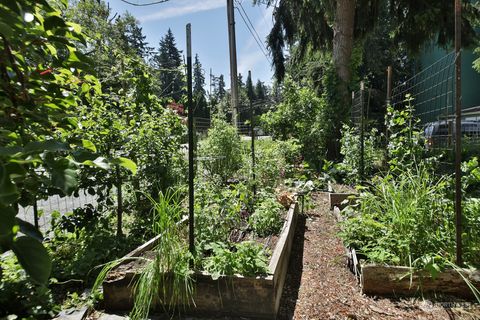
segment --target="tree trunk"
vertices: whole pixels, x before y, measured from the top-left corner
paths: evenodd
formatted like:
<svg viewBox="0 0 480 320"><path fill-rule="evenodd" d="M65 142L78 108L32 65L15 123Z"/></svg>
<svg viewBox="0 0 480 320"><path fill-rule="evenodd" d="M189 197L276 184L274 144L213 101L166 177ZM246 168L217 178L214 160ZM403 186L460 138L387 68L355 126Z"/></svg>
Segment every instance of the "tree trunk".
<svg viewBox="0 0 480 320"><path fill-rule="evenodd" d="M338 95L338 109L336 111L334 135L332 140L332 145L329 146L327 156L330 158L338 158L340 149L339 142L341 125L347 118L351 102L349 87L352 75L351 68L351 58L354 42L354 28L356 0L336 0L336 13L334 22L333 53L333 61L338 79L337 93Z"/></svg>

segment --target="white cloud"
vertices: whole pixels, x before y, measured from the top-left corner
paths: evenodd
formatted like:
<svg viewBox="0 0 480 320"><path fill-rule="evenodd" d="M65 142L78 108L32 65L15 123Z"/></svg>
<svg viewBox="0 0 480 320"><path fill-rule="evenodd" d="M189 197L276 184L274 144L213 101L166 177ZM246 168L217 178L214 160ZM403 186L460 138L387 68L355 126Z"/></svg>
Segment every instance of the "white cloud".
<svg viewBox="0 0 480 320"><path fill-rule="evenodd" d="M138 17L140 22L155 21L167 19L182 16L189 14L216 9L226 6L226 0L205 0L201 1L195 0L186 0L184 1L176 1L174 6L167 7L160 10L156 12L146 15Z"/></svg>
<svg viewBox="0 0 480 320"><path fill-rule="evenodd" d="M268 64L268 63L265 57L262 52L258 50L259 51L254 51L248 54L243 54L239 56L238 67L238 72L242 74L245 80L249 70L256 70L255 66L257 66L259 62L263 63Z"/></svg>

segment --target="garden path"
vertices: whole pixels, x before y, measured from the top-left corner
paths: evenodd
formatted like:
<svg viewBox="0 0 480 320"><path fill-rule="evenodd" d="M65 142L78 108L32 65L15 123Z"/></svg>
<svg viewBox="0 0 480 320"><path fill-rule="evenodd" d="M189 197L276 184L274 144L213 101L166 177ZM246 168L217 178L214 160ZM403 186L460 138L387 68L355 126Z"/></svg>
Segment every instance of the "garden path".
<svg viewBox="0 0 480 320"><path fill-rule="evenodd" d="M313 196L314 208L306 212L306 216L299 218L286 281L282 298L279 319L407 319L480 319L480 305L473 306L469 305L465 308L447 308L447 305L420 299L408 299L394 300L368 297L362 294L356 279L346 266L345 249L341 241L336 235L339 230L335 220L329 210L328 194L320 193Z"/></svg>

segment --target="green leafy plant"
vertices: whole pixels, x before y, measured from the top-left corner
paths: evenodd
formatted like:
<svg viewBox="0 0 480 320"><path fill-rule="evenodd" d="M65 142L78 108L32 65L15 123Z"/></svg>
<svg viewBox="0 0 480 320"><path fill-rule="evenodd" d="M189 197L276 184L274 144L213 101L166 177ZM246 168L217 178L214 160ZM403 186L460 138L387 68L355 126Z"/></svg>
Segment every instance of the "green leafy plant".
<svg viewBox="0 0 480 320"><path fill-rule="evenodd" d="M9 319L13 319L17 318L24 319L50 319L55 316L59 310L59 306L55 303L52 293L47 286L43 286L36 283L28 276L18 262L17 258L12 253L8 253L0 256L0 262L2 266L2 279L0 282L0 318Z"/></svg>
<svg viewBox="0 0 480 320"><path fill-rule="evenodd" d="M255 169L257 188L269 190L271 191L285 179L294 176L299 165L302 161L301 153L301 146L298 140L294 139L289 139L284 141L278 140L271 140L265 139L256 142L255 153L256 158ZM251 170L251 155L249 152L245 157L244 175L248 177Z"/></svg>
<svg viewBox="0 0 480 320"><path fill-rule="evenodd" d="M347 245L355 248L370 261L395 265L405 265L420 268L431 267L433 262L440 264L437 258L453 261L455 256L455 232L453 212L453 201L447 197L449 186L449 179L445 177L437 178L425 165L421 163L412 168L401 171L397 170L396 176L389 174L383 177L376 177L371 187L362 189L357 204L346 211L351 217L343 223L341 235ZM470 259L470 263L476 262Z"/></svg>
<svg viewBox="0 0 480 320"><path fill-rule="evenodd" d="M307 161L312 163L312 167L318 168L320 163L319 159L324 157L326 146L322 137L324 133L317 123L325 106L322 99L318 98L314 91L307 87L302 87L295 83L291 78L287 77L285 80L283 94L284 98L283 102L275 106L275 109L263 114L260 119L263 126L268 133L272 135L274 139L285 140L292 138L298 139L301 147L301 152Z"/></svg>
<svg viewBox="0 0 480 320"><path fill-rule="evenodd" d="M251 194L246 185L240 183L233 185L228 188L224 188L220 185L206 182L206 183L196 183L195 220L195 237L197 245L201 250L207 245L214 242L224 242L229 240L229 236L233 229L242 229L242 212L246 211L251 201Z"/></svg>
<svg viewBox="0 0 480 320"><path fill-rule="evenodd" d="M224 183L230 178L234 177L235 173L242 167L242 156L243 150L241 144L240 138L235 127L229 124L224 120L220 118L214 118L212 121L212 126L209 130L206 139L200 142L198 152L199 156L205 158L201 165L211 178L218 178Z"/></svg>
<svg viewBox="0 0 480 320"><path fill-rule="evenodd" d="M420 120L414 116L414 112L413 97L408 93L405 98L406 106L403 110L398 110L391 106L387 106L387 113L385 117L385 121L388 133L387 156L388 163L391 171L395 171L396 167L400 170L411 167L422 159L425 151L425 142L422 137L419 125Z"/></svg>
<svg viewBox="0 0 480 320"><path fill-rule="evenodd" d="M226 244L222 243L211 243L207 249L212 250L212 255L204 259L204 269L210 273L213 279L217 279L221 276L237 274L248 276L254 276L266 274L268 270L268 260L261 244L253 242L246 241L236 244L233 249L228 248Z"/></svg>
<svg viewBox="0 0 480 320"><path fill-rule="evenodd" d="M343 157L342 161L337 168L344 171L346 182L355 183L360 181L360 157L361 145L360 134L356 128L344 125L342 129L341 148L340 152ZM380 136L375 128L372 128L369 132L365 132L364 141L364 171L365 177L371 176L374 172L382 167L384 155L382 150L380 147Z"/></svg>
<svg viewBox="0 0 480 320"><path fill-rule="evenodd" d="M249 217L249 222L256 234L262 237L274 234L278 234L281 229L283 224L283 220L281 216L281 212L282 206L276 199L274 195L269 195L263 198L256 207L254 213Z"/></svg>

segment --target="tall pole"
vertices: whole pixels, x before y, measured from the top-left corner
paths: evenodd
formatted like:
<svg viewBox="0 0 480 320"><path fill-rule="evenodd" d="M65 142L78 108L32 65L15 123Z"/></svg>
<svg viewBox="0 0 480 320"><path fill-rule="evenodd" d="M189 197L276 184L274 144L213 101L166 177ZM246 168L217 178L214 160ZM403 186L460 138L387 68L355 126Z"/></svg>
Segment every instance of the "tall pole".
<svg viewBox="0 0 480 320"><path fill-rule="evenodd" d="M116 165L116 177L117 197L117 236L120 237L122 236L122 226L123 206L122 185L121 173L119 165Z"/></svg>
<svg viewBox="0 0 480 320"><path fill-rule="evenodd" d="M455 67L455 94L456 92L455 103L456 112L455 119L456 123L455 132L455 199L456 229L456 262L460 267L463 263L462 254L462 201L461 178L461 118L462 114L461 89L461 19L462 15L461 0L455 0L455 50L456 54Z"/></svg>
<svg viewBox="0 0 480 320"><path fill-rule="evenodd" d="M388 66L387 71L387 90L386 103L387 105L391 104L392 90L392 66Z"/></svg>
<svg viewBox="0 0 480 320"><path fill-rule="evenodd" d="M365 146L364 139L364 83L363 80L360 84L361 89L360 104L361 109L360 118L360 167L359 174L361 183L362 182L364 181L364 174L365 170L364 155L365 154L364 147Z"/></svg>
<svg viewBox="0 0 480 320"><path fill-rule="evenodd" d="M209 97L211 101L212 94L213 96L212 87L212 68L210 68L210 76L209 78L210 82L210 86Z"/></svg>
<svg viewBox="0 0 480 320"><path fill-rule="evenodd" d="M254 198L256 195L256 186L255 165L255 143L254 122L254 112L252 100L252 99L251 95L249 98L250 106L250 117L251 137L251 147L252 167L252 180L253 184L252 185ZM248 71L249 75L249 78L252 79L251 76L251 71Z"/></svg>
<svg viewBox="0 0 480 320"><path fill-rule="evenodd" d="M187 51L187 83L188 105L188 155L189 171L188 180L189 202L189 251L193 256L195 251L194 242L194 147L193 124L193 112L192 89L192 64L191 41L191 25L190 23L186 25Z"/></svg>
<svg viewBox="0 0 480 320"><path fill-rule="evenodd" d="M237 127L237 120L238 98L237 75L237 62L236 47L235 26L234 11L233 0L227 0L227 6L228 28L229 40L230 62L231 93L232 120L235 127Z"/></svg>

